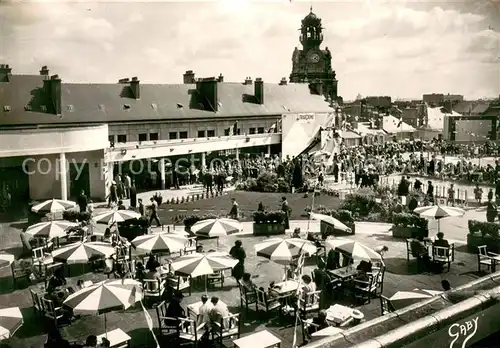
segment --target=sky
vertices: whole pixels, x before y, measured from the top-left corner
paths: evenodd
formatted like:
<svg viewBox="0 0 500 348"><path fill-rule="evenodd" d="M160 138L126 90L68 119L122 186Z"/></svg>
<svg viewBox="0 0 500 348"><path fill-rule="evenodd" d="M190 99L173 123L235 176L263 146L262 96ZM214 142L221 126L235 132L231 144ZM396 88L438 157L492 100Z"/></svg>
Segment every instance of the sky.
<svg viewBox="0 0 500 348"><path fill-rule="evenodd" d="M278 83L281 78L290 76L294 46L300 46L298 36L301 19L308 14L311 5L325 27L323 47L328 47L333 54L332 65L339 81L339 94L347 101L358 96L389 95L394 98L420 98L425 93L441 93L462 94L469 99L500 96L500 0L406 1L349 0L339 1L310 1L286 0L264 1L238 0L160 2L109 1L103 2L73 1L30 1L0 0L0 62L11 66L16 74L37 74L42 65L48 65L51 74L57 74L66 82L102 82L115 83L121 78L137 76L143 83L181 83L183 72L193 69L197 77L217 76L222 73L226 81L239 82L248 77L261 77L265 83Z"/></svg>

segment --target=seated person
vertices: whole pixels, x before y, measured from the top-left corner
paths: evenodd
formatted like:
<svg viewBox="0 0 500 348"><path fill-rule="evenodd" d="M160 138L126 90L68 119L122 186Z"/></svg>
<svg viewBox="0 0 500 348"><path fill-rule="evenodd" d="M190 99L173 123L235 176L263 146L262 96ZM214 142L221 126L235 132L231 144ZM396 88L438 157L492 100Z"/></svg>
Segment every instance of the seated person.
<svg viewBox="0 0 500 348"><path fill-rule="evenodd" d="M332 250L329 251L327 255L326 268L328 270L334 270L340 267L340 254L332 249Z"/></svg>
<svg viewBox="0 0 500 348"><path fill-rule="evenodd" d="M438 238L434 243L433 242L434 246L445 247L449 247L449 242L445 239L444 238L444 234L441 232L440 231L437 235L437 239Z"/></svg>
<svg viewBox="0 0 500 348"><path fill-rule="evenodd" d="M48 282L48 287L55 288L53 289L66 285L66 281L63 275L63 269L61 268L57 268L54 273L50 278Z"/></svg>
<svg viewBox="0 0 500 348"><path fill-rule="evenodd" d="M146 274L144 266L141 262L138 262L135 267L135 279L141 282L146 278Z"/></svg>
<svg viewBox="0 0 500 348"><path fill-rule="evenodd" d="M55 308L61 307L66 297L65 293L62 291L58 291L55 289L51 287L47 287L47 292L44 297L46 299L52 301Z"/></svg>
<svg viewBox="0 0 500 348"><path fill-rule="evenodd" d="M210 315L211 321L216 323L220 323L222 319L230 315L229 311L226 305L220 302L218 297L215 296L211 298L211 303L213 304L213 308L211 310Z"/></svg>
<svg viewBox="0 0 500 348"><path fill-rule="evenodd" d="M299 228L295 228L292 234L292 238L301 238L301 229Z"/></svg>
<svg viewBox="0 0 500 348"><path fill-rule="evenodd" d="M77 289L80 289L78 290L85 288L84 283L84 281L80 279L80 280L77 281Z"/></svg>
<svg viewBox="0 0 500 348"><path fill-rule="evenodd" d="M103 242L110 243L111 243L111 238L112 236L110 228L106 228L105 233L104 231Z"/></svg>
<svg viewBox="0 0 500 348"><path fill-rule="evenodd" d="M106 338L105 337L103 338L102 339L101 347L105 348L109 348L111 346L111 342Z"/></svg>
<svg viewBox="0 0 500 348"><path fill-rule="evenodd" d="M115 266L114 274L115 278L120 279L122 279L126 277L128 272L126 270L123 264L121 263L116 263Z"/></svg>
<svg viewBox="0 0 500 348"><path fill-rule="evenodd" d="M329 327L329 325L327 322L326 317L327 319L327 314L325 310L320 310L317 316L318 317L313 318L312 323L313 324L308 327L309 335L311 335L315 332L323 329Z"/></svg>
<svg viewBox="0 0 500 348"><path fill-rule="evenodd" d="M355 281L357 281L356 286L363 288L367 288L371 285L369 283L370 281L370 277L369 273L370 273L372 269L372 265L371 262L363 261L360 262L360 263L357 267L358 274L354 277Z"/></svg>
<svg viewBox="0 0 500 348"><path fill-rule="evenodd" d="M146 269L151 270L151 269L155 269L161 266L159 262L157 260L154 255L150 255L150 256L146 264Z"/></svg>
<svg viewBox="0 0 500 348"><path fill-rule="evenodd" d="M287 267L285 275L283 281L295 279L297 274L297 264L293 263L292 263L288 266L290 267Z"/></svg>
<svg viewBox="0 0 500 348"><path fill-rule="evenodd" d="M423 241L423 237L419 237L418 239L413 239L410 244L410 247L412 256L416 257L418 262L419 262L419 265L423 263L424 267L426 267L427 268L430 264L430 259L427 248Z"/></svg>
<svg viewBox="0 0 500 348"><path fill-rule="evenodd" d="M320 289L321 290L326 291L331 283L332 280L325 268L326 266L325 264L321 259L318 263L318 267L313 271L314 279L315 285L316 283L316 288Z"/></svg>
<svg viewBox="0 0 500 348"><path fill-rule="evenodd" d="M118 208L116 209L121 210L126 210L126 209L125 205L124 205L122 200L119 200L118 203Z"/></svg>
<svg viewBox="0 0 500 348"><path fill-rule="evenodd" d="M305 300L308 294L316 291L316 284L314 283L309 275L303 275L301 279L302 279L303 285L301 289L301 294Z"/></svg>
<svg viewBox="0 0 500 348"><path fill-rule="evenodd" d="M172 318L186 318L186 314L184 309L181 305L182 299L183 299L183 295L180 291L176 291L168 305L166 312L166 316ZM177 322L170 322L166 320L165 325L169 326L176 325Z"/></svg>
<svg viewBox="0 0 500 348"><path fill-rule="evenodd" d="M277 297L279 297L279 294L272 290L274 285L274 282L271 282L269 286L267 291L263 288L265 287L260 287L258 288L259 292L257 292L257 300L262 303L266 302L266 298L262 295L265 294L266 294L268 300Z"/></svg>
<svg viewBox="0 0 500 348"><path fill-rule="evenodd" d="M242 278L240 282L242 287L244 288L247 293L255 291L256 286L255 285L252 281L251 278L251 274L249 273L244 273Z"/></svg>
<svg viewBox="0 0 500 348"><path fill-rule="evenodd" d="M198 327L203 324L209 324L211 319L210 314L214 306L212 302L207 300L209 299L207 295L202 295L201 299L202 305L199 309L199 313L197 319L197 327Z"/></svg>
<svg viewBox="0 0 500 348"><path fill-rule="evenodd" d="M97 341L97 337L94 335L89 335L87 338L84 346L85 348L90 347L97 347L98 342Z"/></svg>

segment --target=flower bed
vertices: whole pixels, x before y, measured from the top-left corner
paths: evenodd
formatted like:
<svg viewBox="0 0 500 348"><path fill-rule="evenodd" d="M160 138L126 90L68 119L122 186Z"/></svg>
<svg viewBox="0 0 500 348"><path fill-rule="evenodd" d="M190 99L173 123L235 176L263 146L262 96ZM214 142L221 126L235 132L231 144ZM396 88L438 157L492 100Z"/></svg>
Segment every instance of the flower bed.
<svg viewBox="0 0 500 348"><path fill-rule="evenodd" d="M262 235L272 235L285 234L285 214L281 211L266 211L262 212L258 211L253 214L254 223L253 224L253 234L261 236Z"/></svg>
<svg viewBox="0 0 500 348"><path fill-rule="evenodd" d="M467 248L469 252L473 253L477 253L478 251L477 247L479 246L486 245L488 250L492 252L499 253L500 251L500 239L499 232L500 224L496 223L489 222L485 222L473 220L468 220L468 228L469 232L467 236Z"/></svg>
<svg viewBox="0 0 500 348"><path fill-rule="evenodd" d="M421 237L423 238L428 237L429 232L428 227L428 220L417 215L409 213L393 213L392 222L394 225L392 229L392 233L393 237L398 238L417 238Z"/></svg>
<svg viewBox="0 0 500 348"><path fill-rule="evenodd" d="M186 216L179 216L175 219L177 223L178 222L182 221L185 227L186 231L190 231L192 226L199 221L210 219L214 219L218 218L218 216L213 214L192 214L194 215Z"/></svg>
<svg viewBox="0 0 500 348"><path fill-rule="evenodd" d="M131 241L137 237L148 233L148 229L149 223L148 219L144 218L137 219L133 219L117 223L118 228L120 235L125 238L129 241Z"/></svg>
<svg viewBox="0 0 500 348"><path fill-rule="evenodd" d="M237 184L236 188L237 190L258 192L281 193L286 193L291 192L291 188L289 182L285 178L279 177L276 173L268 172L263 172L256 178L249 178L242 182Z"/></svg>
<svg viewBox="0 0 500 348"><path fill-rule="evenodd" d="M355 234L355 220L354 216L351 211L341 209L337 210L333 209L329 209L323 206L319 206L315 208L315 213L324 215L331 216L338 220L347 226L351 230L350 232L346 232L333 228L330 224L323 222L320 223L320 230L322 235L346 235ZM311 208L306 206L305 210L308 215L311 211Z"/></svg>

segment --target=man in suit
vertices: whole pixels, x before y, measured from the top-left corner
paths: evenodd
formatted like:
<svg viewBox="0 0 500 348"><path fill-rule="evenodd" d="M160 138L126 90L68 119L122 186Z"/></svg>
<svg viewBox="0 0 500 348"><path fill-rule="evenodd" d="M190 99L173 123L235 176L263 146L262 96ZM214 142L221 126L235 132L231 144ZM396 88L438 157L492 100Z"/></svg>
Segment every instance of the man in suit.
<svg viewBox="0 0 500 348"><path fill-rule="evenodd" d="M282 197L282 204L281 209L284 214L284 217L285 229L289 229L290 228L289 221L290 208L287 200L286 197Z"/></svg>

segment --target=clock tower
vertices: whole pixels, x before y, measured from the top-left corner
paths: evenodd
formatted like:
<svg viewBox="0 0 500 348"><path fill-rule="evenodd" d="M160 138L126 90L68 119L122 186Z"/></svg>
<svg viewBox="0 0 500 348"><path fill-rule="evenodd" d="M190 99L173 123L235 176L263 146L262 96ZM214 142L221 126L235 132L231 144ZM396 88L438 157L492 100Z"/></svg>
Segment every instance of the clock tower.
<svg viewBox="0 0 500 348"><path fill-rule="evenodd" d="M293 64L289 82L298 83L303 83L322 82L323 86L323 95L331 97L332 100L337 100L337 83L335 71L331 68L331 62L332 56L327 46L324 50L320 48L323 38L321 19L314 14L311 6L311 11L302 21L299 39L302 46L300 51L296 46L291 59Z"/></svg>

